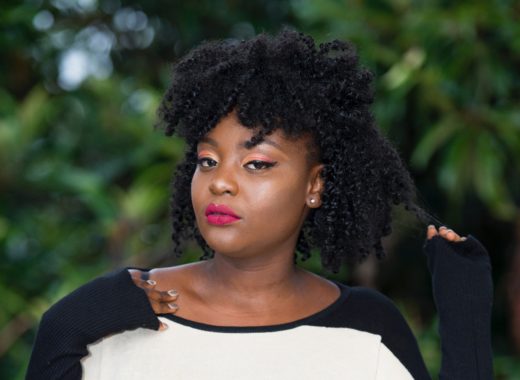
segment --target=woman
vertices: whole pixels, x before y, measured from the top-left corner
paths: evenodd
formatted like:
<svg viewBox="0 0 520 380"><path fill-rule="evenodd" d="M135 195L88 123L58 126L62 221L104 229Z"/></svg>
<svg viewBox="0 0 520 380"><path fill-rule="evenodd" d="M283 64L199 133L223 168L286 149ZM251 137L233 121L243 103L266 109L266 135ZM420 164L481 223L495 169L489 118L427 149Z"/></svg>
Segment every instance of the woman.
<svg viewBox="0 0 520 380"><path fill-rule="evenodd" d="M429 379L415 339L404 319L390 300L374 290L338 284L297 267L296 260L308 258L313 247L319 250L324 268L336 272L344 262L362 259L372 252L384 256L380 238L390 233L391 205L403 204L424 223L428 215L413 202L414 186L397 153L375 128L369 109L371 75L359 66L352 46L336 40L316 48L311 38L288 30L274 37L262 35L247 41L225 41L202 44L175 66L172 83L159 110L168 135L176 133L187 140L186 160L177 169L172 200L173 236L176 253L181 254L183 241L195 239L205 251L203 262L153 270L133 269L119 271L83 286L53 306L42 319L26 378L108 379L125 378L232 379L236 378L317 379ZM434 295L440 318L440 331L443 351L442 378L491 379L491 355L489 327L492 289L487 251L471 236L463 237L444 227L428 226L425 249L432 274Z"/></svg>

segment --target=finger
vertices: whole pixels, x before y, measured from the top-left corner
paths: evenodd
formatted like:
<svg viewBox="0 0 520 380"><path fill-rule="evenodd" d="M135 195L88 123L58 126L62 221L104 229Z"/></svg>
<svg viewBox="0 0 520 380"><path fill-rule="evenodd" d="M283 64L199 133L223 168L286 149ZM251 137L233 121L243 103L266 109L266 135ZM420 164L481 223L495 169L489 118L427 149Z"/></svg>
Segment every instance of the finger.
<svg viewBox="0 0 520 380"><path fill-rule="evenodd" d="M462 237L454 231L451 230L451 234L448 236L452 236L454 238L450 241L459 242L467 240L467 238L463 236Z"/></svg>
<svg viewBox="0 0 520 380"><path fill-rule="evenodd" d="M155 288L157 284L157 283L155 280L149 279L144 280L141 278L135 281L134 281L136 285L137 286L141 288L148 294L149 291L153 291Z"/></svg>
<svg viewBox="0 0 520 380"><path fill-rule="evenodd" d="M154 301L160 303L168 303L174 301L178 298L178 294L176 290L162 291L157 290L153 289L146 289L145 291L150 301Z"/></svg>
<svg viewBox="0 0 520 380"><path fill-rule="evenodd" d="M139 286L139 285L142 281L142 271L141 271L137 269L128 269L128 271L134 283Z"/></svg>
<svg viewBox="0 0 520 380"><path fill-rule="evenodd" d="M157 283L155 280L149 279L148 273L147 272L143 272L139 270L130 269L129 271L131 274L133 282L134 280L135 285L141 288L147 292L150 290L152 290L156 287Z"/></svg>
<svg viewBox="0 0 520 380"><path fill-rule="evenodd" d="M140 280L140 286L144 288L149 290L154 289L157 284L158 283L154 280L150 279L146 280Z"/></svg>
<svg viewBox="0 0 520 380"><path fill-rule="evenodd" d="M151 304L155 314L174 314L178 311L179 307L176 303L170 302L172 303L160 303L153 301L155 302L151 302Z"/></svg>
<svg viewBox="0 0 520 380"><path fill-rule="evenodd" d="M450 229L448 229L447 234L447 239L451 241L458 241L460 238L460 236L452 230Z"/></svg>
<svg viewBox="0 0 520 380"><path fill-rule="evenodd" d="M449 241L455 242L464 241L466 240L466 237L461 237L454 231L442 225L439 229L439 234L444 238Z"/></svg>
<svg viewBox="0 0 520 380"><path fill-rule="evenodd" d="M159 331L163 331L168 329L168 325L165 323L160 321L159 323L160 323L159 327Z"/></svg>
<svg viewBox="0 0 520 380"><path fill-rule="evenodd" d="M427 238L428 240L437 235L438 234L436 229L434 225L429 225L427 228Z"/></svg>
<svg viewBox="0 0 520 380"><path fill-rule="evenodd" d="M146 291L150 289L154 289L154 288L157 284L156 280L149 279L149 275L148 272L144 272L137 269L130 269L128 270L135 285L145 290Z"/></svg>

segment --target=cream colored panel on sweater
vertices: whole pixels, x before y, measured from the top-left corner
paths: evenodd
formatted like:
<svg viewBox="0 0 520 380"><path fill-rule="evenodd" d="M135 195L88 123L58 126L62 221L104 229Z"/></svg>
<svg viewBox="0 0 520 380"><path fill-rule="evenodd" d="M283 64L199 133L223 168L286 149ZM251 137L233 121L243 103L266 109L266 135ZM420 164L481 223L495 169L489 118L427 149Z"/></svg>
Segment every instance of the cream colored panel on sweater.
<svg viewBox="0 0 520 380"><path fill-rule="evenodd" d="M204 331L161 318L169 326L168 330L161 332L144 329L133 330L107 337L89 346L90 355L82 360L84 372L83 378L87 380L178 379L203 380L238 379L281 379L285 380L324 379L349 379L364 380L411 379L410 374L394 355L381 343L380 336L352 329L308 326L300 326L286 330L273 332L235 333Z"/></svg>

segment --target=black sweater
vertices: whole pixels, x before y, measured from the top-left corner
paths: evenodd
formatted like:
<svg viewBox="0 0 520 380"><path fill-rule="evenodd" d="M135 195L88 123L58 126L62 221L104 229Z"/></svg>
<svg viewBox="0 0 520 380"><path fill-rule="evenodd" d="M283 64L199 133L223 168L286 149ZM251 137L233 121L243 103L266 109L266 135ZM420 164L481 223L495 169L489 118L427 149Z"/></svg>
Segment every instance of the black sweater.
<svg viewBox="0 0 520 380"><path fill-rule="evenodd" d="M374 290L337 284L341 291L341 297L324 310L301 320L276 326L231 327L213 326L191 321L175 316L164 316L170 327L166 332L156 333L159 322L142 290L134 285L126 269L99 278L81 287L51 307L42 318L27 373L27 379L81 379L83 364L87 374L97 373L92 378L119 378L142 377L139 371L151 375L153 369L159 370L164 358L155 364L156 355L147 358L146 342L161 344L152 334L160 334L165 347L159 346L165 357L174 358L181 356L166 354L169 347L190 352L190 344L195 344L200 355L206 347L214 357L216 350L211 344L231 349L222 354L240 356L245 350L230 343L247 336L244 344L255 349L255 361L248 362L248 356L239 362L252 372L241 374L248 378L271 376L278 378L289 378L288 374L282 375L285 366L292 368L291 377L300 378L304 375L313 378L313 373L326 365L329 371L326 378L334 379L334 368L347 379L350 370L365 374L367 379L405 378L428 379L428 374L416 342L405 320L390 300ZM438 236L426 242L424 249L432 277L433 291L440 321L439 329L442 352L441 379L492 379L492 358L490 328L492 297L492 283L489 257L484 247L471 235L465 242L451 243ZM204 362L197 357L186 357L180 362L167 363L175 368L168 378L182 377L183 370L187 371L187 378L204 378ZM307 367L301 355L320 356L320 346L324 349L322 361L333 357L325 350L344 351L344 360L331 359L331 363ZM277 365L269 355L273 355L272 348L281 346L284 352L302 352L298 363L283 362ZM231 363L228 368L221 359L214 369L207 363L208 378L220 378L218 371L223 371L222 378L231 378ZM254 368L265 353L269 364ZM261 349L260 341L270 338L268 351ZM300 347L302 339L312 340L312 348ZM379 357L371 359L370 352L378 352ZM196 362L197 371L192 372Z"/></svg>

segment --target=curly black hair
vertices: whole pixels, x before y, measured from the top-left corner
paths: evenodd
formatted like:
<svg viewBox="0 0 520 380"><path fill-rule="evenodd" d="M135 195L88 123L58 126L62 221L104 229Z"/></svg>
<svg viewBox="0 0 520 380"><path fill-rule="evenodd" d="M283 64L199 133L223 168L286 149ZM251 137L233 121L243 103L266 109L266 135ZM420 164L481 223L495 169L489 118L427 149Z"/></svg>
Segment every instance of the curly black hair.
<svg viewBox="0 0 520 380"><path fill-rule="evenodd" d="M402 204L422 221L426 221L427 215L415 202L415 188L410 176L397 152L376 127L370 108L373 98L371 87L372 73L359 65L356 50L350 43L336 40L316 46L312 37L287 29L274 36L262 34L248 40L228 40L204 42L173 66L173 80L162 101L158 114L167 135L177 134L187 141L186 159L178 166L174 179L171 203L174 250L180 256L184 241L195 239L203 249L205 259L214 255L197 229L190 193L191 180L196 168L196 147L198 140L214 127L223 116L235 110L241 124L256 131L248 145L253 146L275 130L281 129L288 138L296 138L310 134L313 138L319 160L324 166L321 174L325 183L321 207L312 211L305 222L299 237L296 249L304 260L310 256L311 249L319 248L322 264L326 269L337 272L344 261L360 261L373 251L379 259L385 254L380 240L391 232L391 206Z"/></svg>

